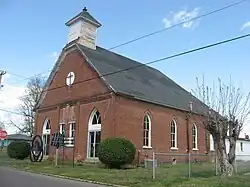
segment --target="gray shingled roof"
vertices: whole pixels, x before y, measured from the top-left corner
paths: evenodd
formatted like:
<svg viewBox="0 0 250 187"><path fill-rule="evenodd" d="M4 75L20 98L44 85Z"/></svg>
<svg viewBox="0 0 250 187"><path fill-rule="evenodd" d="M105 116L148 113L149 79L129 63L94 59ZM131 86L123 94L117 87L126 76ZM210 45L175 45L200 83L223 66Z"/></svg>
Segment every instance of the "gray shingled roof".
<svg viewBox="0 0 250 187"><path fill-rule="evenodd" d="M89 20L96 24L96 25L101 26L101 23L96 20L93 16L88 13L90 12L88 12L86 7L81 11L83 12L81 12L77 15L68 21L66 24L67 25L73 20L75 20L77 18L81 18L81 17L85 19Z"/></svg>
<svg viewBox="0 0 250 187"><path fill-rule="evenodd" d="M7 139L10 140L19 140L32 141L32 138L30 136L19 134L11 134L9 135L8 135Z"/></svg>
<svg viewBox="0 0 250 187"><path fill-rule="evenodd" d="M193 112L201 114L207 114L208 110L207 106L191 94L165 75L158 70L148 66L142 66L137 68L102 77L106 82L106 84L110 85L116 93L119 93L131 96L137 99L157 104L188 111L189 109L189 102L191 101L193 104ZM91 49L78 44L88 59L90 64L95 68L100 75L104 75L110 73L137 66L142 64L138 62L112 52L97 46L96 50Z"/></svg>

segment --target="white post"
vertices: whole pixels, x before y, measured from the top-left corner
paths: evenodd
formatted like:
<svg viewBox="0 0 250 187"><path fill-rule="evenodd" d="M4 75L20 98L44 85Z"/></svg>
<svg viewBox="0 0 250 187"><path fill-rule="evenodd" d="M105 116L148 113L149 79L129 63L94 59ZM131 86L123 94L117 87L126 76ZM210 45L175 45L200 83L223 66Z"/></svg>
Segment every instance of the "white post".
<svg viewBox="0 0 250 187"><path fill-rule="evenodd" d="M153 179L155 179L155 153L153 151Z"/></svg>

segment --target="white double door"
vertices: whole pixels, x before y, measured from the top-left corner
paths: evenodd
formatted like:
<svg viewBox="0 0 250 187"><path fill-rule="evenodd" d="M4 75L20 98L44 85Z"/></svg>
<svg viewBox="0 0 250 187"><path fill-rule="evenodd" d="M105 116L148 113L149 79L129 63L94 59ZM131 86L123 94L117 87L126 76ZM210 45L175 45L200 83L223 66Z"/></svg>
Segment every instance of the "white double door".
<svg viewBox="0 0 250 187"><path fill-rule="evenodd" d="M89 131L88 134L89 132L88 139L88 157L91 158L98 158L98 150L101 139L101 131L99 130L95 130L97 131Z"/></svg>

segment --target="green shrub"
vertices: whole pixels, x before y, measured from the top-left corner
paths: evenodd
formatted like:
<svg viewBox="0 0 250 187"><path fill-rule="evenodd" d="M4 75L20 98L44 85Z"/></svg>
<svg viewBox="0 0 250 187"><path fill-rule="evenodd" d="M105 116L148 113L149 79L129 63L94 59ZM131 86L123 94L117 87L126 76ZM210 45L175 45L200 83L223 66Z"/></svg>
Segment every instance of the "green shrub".
<svg viewBox="0 0 250 187"><path fill-rule="evenodd" d="M22 160L28 157L30 153L30 147L29 143L22 141L13 141L15 142L11 142L8 146L7 149L7 153L10 158L18 159Z"/></svg>
<svg viewBox="0 0 250 187"><path fill-rule="evenodd" d="M122 138L115 137L113 138L108 138L102 141L99 146L98 153L99 160L108 167L111 168L121 168L123 165L128 164L132 164L133 161L135 157L135 151L136 151L135 147L132 142L126 139Z"/></svg>

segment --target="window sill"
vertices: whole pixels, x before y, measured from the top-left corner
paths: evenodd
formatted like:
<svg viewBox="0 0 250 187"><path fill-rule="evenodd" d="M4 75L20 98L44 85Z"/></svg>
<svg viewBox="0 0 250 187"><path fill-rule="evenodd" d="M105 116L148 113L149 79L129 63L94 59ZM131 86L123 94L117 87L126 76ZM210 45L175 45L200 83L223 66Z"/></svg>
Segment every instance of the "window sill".
<svg viewBox="0 0 250 187"><path fill-rule="evenodd" d="M200 149L195 148L191 149L194 151L198 151Z"/></svg>
<svg viewBox="0 0 250 187"><path fill-rule="evenodd" d="M152 149L152 147L150 146L143 146L143 149Z"/></svg>
<svg viewBox="0 0 250 187"><path fill-rule="evenodd" d="M178 150L178 148L174 147L169 148L172 150Z"/></svg>
<svg viewBox="0 0 250 187"><path fill-rule="evenodd" d="M73 145L65 145L65 147L69 147L70 148L75 146Z"/></svg>

